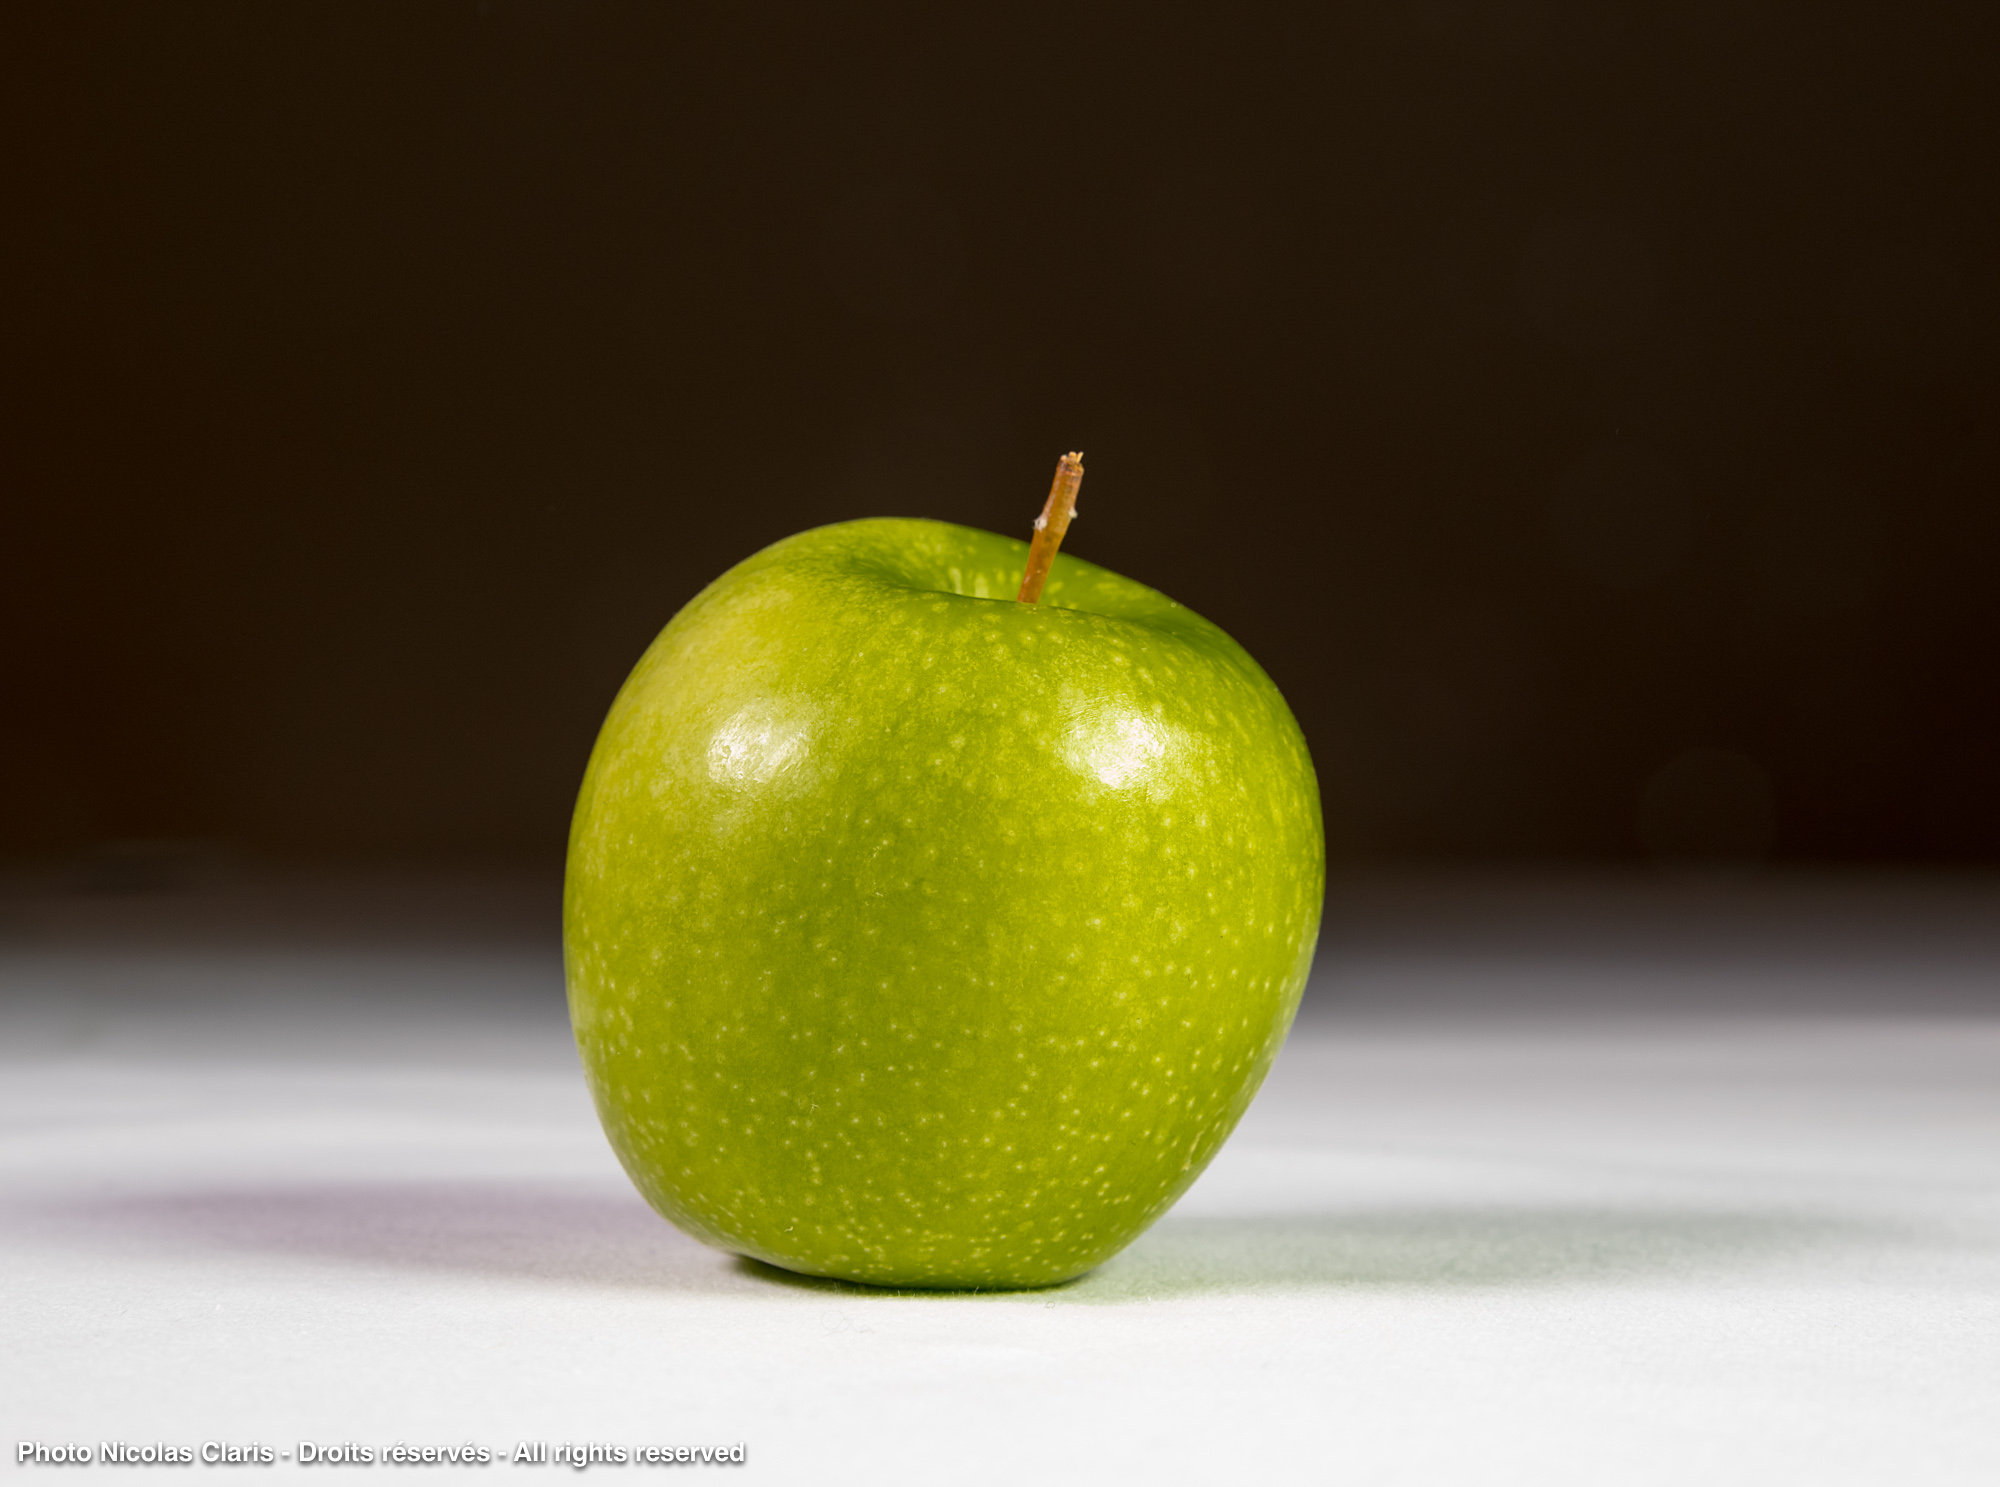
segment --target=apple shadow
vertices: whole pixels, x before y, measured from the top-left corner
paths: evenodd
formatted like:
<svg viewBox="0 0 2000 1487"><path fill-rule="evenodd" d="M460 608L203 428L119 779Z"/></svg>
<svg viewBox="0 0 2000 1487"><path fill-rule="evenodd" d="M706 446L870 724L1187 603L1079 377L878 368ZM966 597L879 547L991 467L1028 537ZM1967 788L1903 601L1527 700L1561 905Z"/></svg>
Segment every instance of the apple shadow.
<svg viewBox="0 0 2000 1487"><path fill-rule="evenodd" d="M73 1240L125 1250L251 1254L336 1264L660 1294L837 1295L1104 1305L1182 1298L1371 1289L1451 1290L1559 1287L1678 1278L1752 1269L1801 1252L1902 1238L1850 1220L1791 1211L1584 1207L1422 1207L1240 1216L1169 1215L1106 1265L1064 1285L1031 1291L950 1291L881 1288L801 1274L709 1249L656 1216L635 1194L564 1184L376 1182L205 1190L75 1201L40 1209L28 1218Z"/></svg>
<svg viewBox="0 0 2000 1487"><path fill-rule="evenodd" d="M1849 1220L1794 1212L1558 1206L1554 1207L1438 1207L1256 1216L1169 1215L1113 1260L1065 1288L1065 1299L1098 1305L1193 1296L1337 1290L1498 1290L1600 1285L1677 1279L1753 1269L1812 1250L1883 1241L1881 1231Z"/></svg>

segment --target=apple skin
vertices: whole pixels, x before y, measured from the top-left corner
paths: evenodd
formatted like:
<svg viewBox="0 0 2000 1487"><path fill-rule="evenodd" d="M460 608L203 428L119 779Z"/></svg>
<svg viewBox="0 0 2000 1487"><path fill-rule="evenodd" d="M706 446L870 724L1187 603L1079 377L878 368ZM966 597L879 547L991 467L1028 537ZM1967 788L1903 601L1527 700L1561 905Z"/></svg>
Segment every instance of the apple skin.
<svg viewBox="0 0 2000 1487"><path fill-rule="evenodd" d="M1311 963L1323 898L1324 850L1317 783L1302 735L1273 682L1221 629L1148 587L1065 554L1036 606L1014 602L1027 544L943 522L880 518L815 529L775 544L722 575L670 622L621 689L594 747L574 816L565 889L565 958L573 1028L604 1131L639 1190L665 1217L709 1244L797 1272L902 1288L1021 1288L1055 1284L1092 1269L1131 1241L1194 1181L1241 1117L1286 1035Z"/></svg>

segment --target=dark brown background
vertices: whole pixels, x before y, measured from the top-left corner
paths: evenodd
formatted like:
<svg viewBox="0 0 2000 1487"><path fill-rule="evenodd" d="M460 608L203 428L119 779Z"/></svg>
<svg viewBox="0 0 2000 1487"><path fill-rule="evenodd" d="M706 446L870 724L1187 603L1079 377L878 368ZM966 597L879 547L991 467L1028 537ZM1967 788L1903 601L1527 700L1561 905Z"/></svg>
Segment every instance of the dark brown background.
<svg viewBox="0 0 2000 1487"><path fill-rule="evenodd" d="M209 839L280 852L557 854L596 721L644 642L704 581L798 527L863 514L923 514L1025 532L1060 449L1090 455L1076 551L1155 584L1217 619L1268 665L1309 733L1342 860L1601 859L1684 853L1913 862L2000 857L2000 354L2000 103L1983 5L1428 3L1261 7L339 5L39 7L0 37L6 205L0 405L0 852L20 858L131 838Z"/></svg>

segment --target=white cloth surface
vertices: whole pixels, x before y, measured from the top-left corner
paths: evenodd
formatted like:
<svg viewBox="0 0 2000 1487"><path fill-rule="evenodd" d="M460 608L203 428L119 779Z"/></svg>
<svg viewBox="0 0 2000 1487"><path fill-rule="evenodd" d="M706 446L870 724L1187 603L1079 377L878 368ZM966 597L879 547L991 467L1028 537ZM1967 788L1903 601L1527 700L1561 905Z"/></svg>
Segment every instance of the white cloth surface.
<svg viewBox="0 0 2000 1487"><path fill-rule="evenodd" d="M746 1445L746 1475L781 1483L1045 1482L1990 1484L2000 1480L2000 1018L1974 1008L1675 1010L1676 975L1602 947L1584 981L1653 978L1646 1005L1505 1008L1395 991L1446 973L1419 957L1324 962L1327 977L1241 1130L1181 1205L1123 1255L1080 1283L1047 1294L898 1296L788 1277L705 1249L656 1218L632 1192L597 1129L561 1019L552 957L541 947L65 944L25 937L0 952L0 1383L9 1473L128 1480L134 1468L17 1466L15 1442L481 1443L508 1453L521 1441ZM1533 978L1519 954L1489 968L1458 945L1446 979Z"/></svg>

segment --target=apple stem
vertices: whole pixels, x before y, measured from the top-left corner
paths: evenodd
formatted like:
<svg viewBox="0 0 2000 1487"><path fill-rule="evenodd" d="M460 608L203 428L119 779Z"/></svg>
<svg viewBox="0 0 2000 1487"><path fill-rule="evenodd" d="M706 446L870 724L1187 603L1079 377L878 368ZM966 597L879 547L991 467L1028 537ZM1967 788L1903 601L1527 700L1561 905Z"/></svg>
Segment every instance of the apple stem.
<svg viewBox="0 0 2000 1487"><path fill-rule="evenodd" d="M1076 498L1084 474L1082 451L1064 454L1059 460L1050 492L1042 512L1036 521L1029 555L1017 601L1029 604L1038 603L1059 547L1076 512Z"/></svg>

